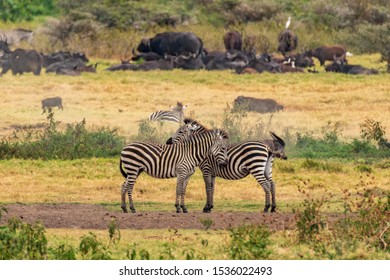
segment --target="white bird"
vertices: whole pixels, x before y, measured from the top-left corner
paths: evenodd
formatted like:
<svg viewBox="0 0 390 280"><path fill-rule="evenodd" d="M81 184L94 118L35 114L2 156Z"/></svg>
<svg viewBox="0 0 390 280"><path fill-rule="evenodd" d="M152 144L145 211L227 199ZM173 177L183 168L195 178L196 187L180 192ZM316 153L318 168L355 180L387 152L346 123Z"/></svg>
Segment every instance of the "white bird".
<svg viewBox="0 0 390 280"><path fill-rule="evenodd" d="M285 29L288 29L291 23L291 17L288 17L288 21L286 22Z"/></svg>

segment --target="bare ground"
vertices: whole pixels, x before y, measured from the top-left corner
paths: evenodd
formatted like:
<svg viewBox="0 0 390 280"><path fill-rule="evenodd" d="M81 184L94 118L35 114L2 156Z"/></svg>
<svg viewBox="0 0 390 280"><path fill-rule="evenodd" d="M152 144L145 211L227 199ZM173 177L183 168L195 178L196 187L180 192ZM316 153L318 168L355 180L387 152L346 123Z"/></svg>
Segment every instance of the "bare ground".
<svg viewBox="0 0 390 280"><path fill-rule="evenodd" d="M17 217L27 223L33 223L40 220L46 228L63 228L86 229L107 229L109 224L114 217L120 229L205 229L204 221L209 219L213 221L210 229L226 229L246 224L259 225L267 225L270 229L277 230L289 229L294 227L295 215L291 213L232 212L222 212L204 213L195 211L190 213L160 212L151 212L123 213L116 211L109 210L103 206L99 205L83 204L35 204L31 205L17 204L10 204L5 206L7 213L2 213L2 219L0 224L4 224L12 216Z"/></svg>

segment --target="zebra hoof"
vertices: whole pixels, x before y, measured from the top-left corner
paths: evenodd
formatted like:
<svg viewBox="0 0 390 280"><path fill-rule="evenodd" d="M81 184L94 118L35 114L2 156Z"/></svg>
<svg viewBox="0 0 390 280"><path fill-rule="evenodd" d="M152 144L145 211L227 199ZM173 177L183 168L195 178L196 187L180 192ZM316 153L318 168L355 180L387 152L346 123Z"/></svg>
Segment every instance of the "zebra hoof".
<svg viewBox="0 0 390 280"><path fill-rule="evenodd" d="M186 207L185 206L181 206L181 207L183 211L183 213L188 213L188 211Z"/></svg>
<svg viewBox="0 0 390 280"><path fill-rule="evenodd" d="M127 213L128 212L126 206L121 206L122 209L124 213Z"/></svg>
<svg viewBox="0 0 390 280"><path fill-rule="evenodd" d="M132 209L131 210L132 213L136 213L136 209L134 208Z"/></svg>
<svg viewBox="0 0 390 280"><path fill-rule="evenodd" d="M271 208L271 212L274 213L276 212L276 206L272 206Z"/></svg>
<svg viewBox="0 0 390 280"><path fill-rule="evenodd" d="M268 213L268 211L270 207L270 205L266 205L263 212L266 213Z"/></svg>

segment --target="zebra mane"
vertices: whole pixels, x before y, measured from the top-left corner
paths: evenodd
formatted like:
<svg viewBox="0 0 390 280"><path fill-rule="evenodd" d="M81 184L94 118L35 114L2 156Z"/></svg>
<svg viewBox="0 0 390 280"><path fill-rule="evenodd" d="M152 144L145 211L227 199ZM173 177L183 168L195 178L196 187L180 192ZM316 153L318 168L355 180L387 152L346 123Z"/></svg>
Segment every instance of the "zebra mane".
<svg viewBox="0 0 390 280"><path fill-rule="evenodd" d="M203 125L201 124L197 121L191 118L186 117L183 121L185 125L186 124L190 124L188 123L192 124L197 125L203 128L203 129L210 130L208 129Z"/></svg>
<svg viewBox="0 0 390 280"><path fill-rule="evenodd" d="M227 132L223 130L219 129L212 129L214 130L209 130L210 132L215 133L219 135L224 139L229 139Z"/></svg>

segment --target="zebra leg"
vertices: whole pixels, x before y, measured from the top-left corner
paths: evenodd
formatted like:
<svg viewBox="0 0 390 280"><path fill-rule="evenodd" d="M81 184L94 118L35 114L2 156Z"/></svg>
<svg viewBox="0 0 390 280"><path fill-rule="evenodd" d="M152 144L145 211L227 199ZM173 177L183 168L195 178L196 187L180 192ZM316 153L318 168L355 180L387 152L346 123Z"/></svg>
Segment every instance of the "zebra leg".
<svg viewBox="0 0 390 280"><path fill-rule="evenodd" d="M204 213L210 213L212 208L213 208L213 199L215 180L215 176L204 176L205 186L206 184L206 189L207 201L205 206L203 210Z"/></svg>
<svg viewBox="0 0 390 280"><path fill-rule="evenodd" d="M129 204L131 212L135 214L136 210L133 203L132 195L133 189L137 175L135 176L129 175L129 173L126 179L126 180L122 186L122 193L121 191L122 197L122 202L121 207L124 212L127 213L126 201L125 200L126 193L128 194L129 200Z"/></svg>
<svg viewBox="0 0 390 280"><path fill-rule="evenodd" d="M181 195L181 202L180 206L183 211L183 213L188 213L188 211L185 205L185 195L188 182L190 177L188 176L184 181L182 186Z"/></svg>
<svg viewBox="0 0 390 280"><path fill-rule="evenodd" d="M272 204L271 208L271 212L276 212L276 204L275 189L275 185L273 181L272 174L272 169L274 156L272 155L271 154L267 161L264 172L264 174L268 182L269 187L270 185L271 199Z"/></svg>
<svg viewBox="0 0 390 280"><path fill-rule="evenodd" d="M262 187L265 193L265 207L263 212L267 213L270 207L271 207L270 200L270 187L269 183L264 174L264 172L265 171L261 170L257 172L250 172L253 174L257 181Z"/></svg>

